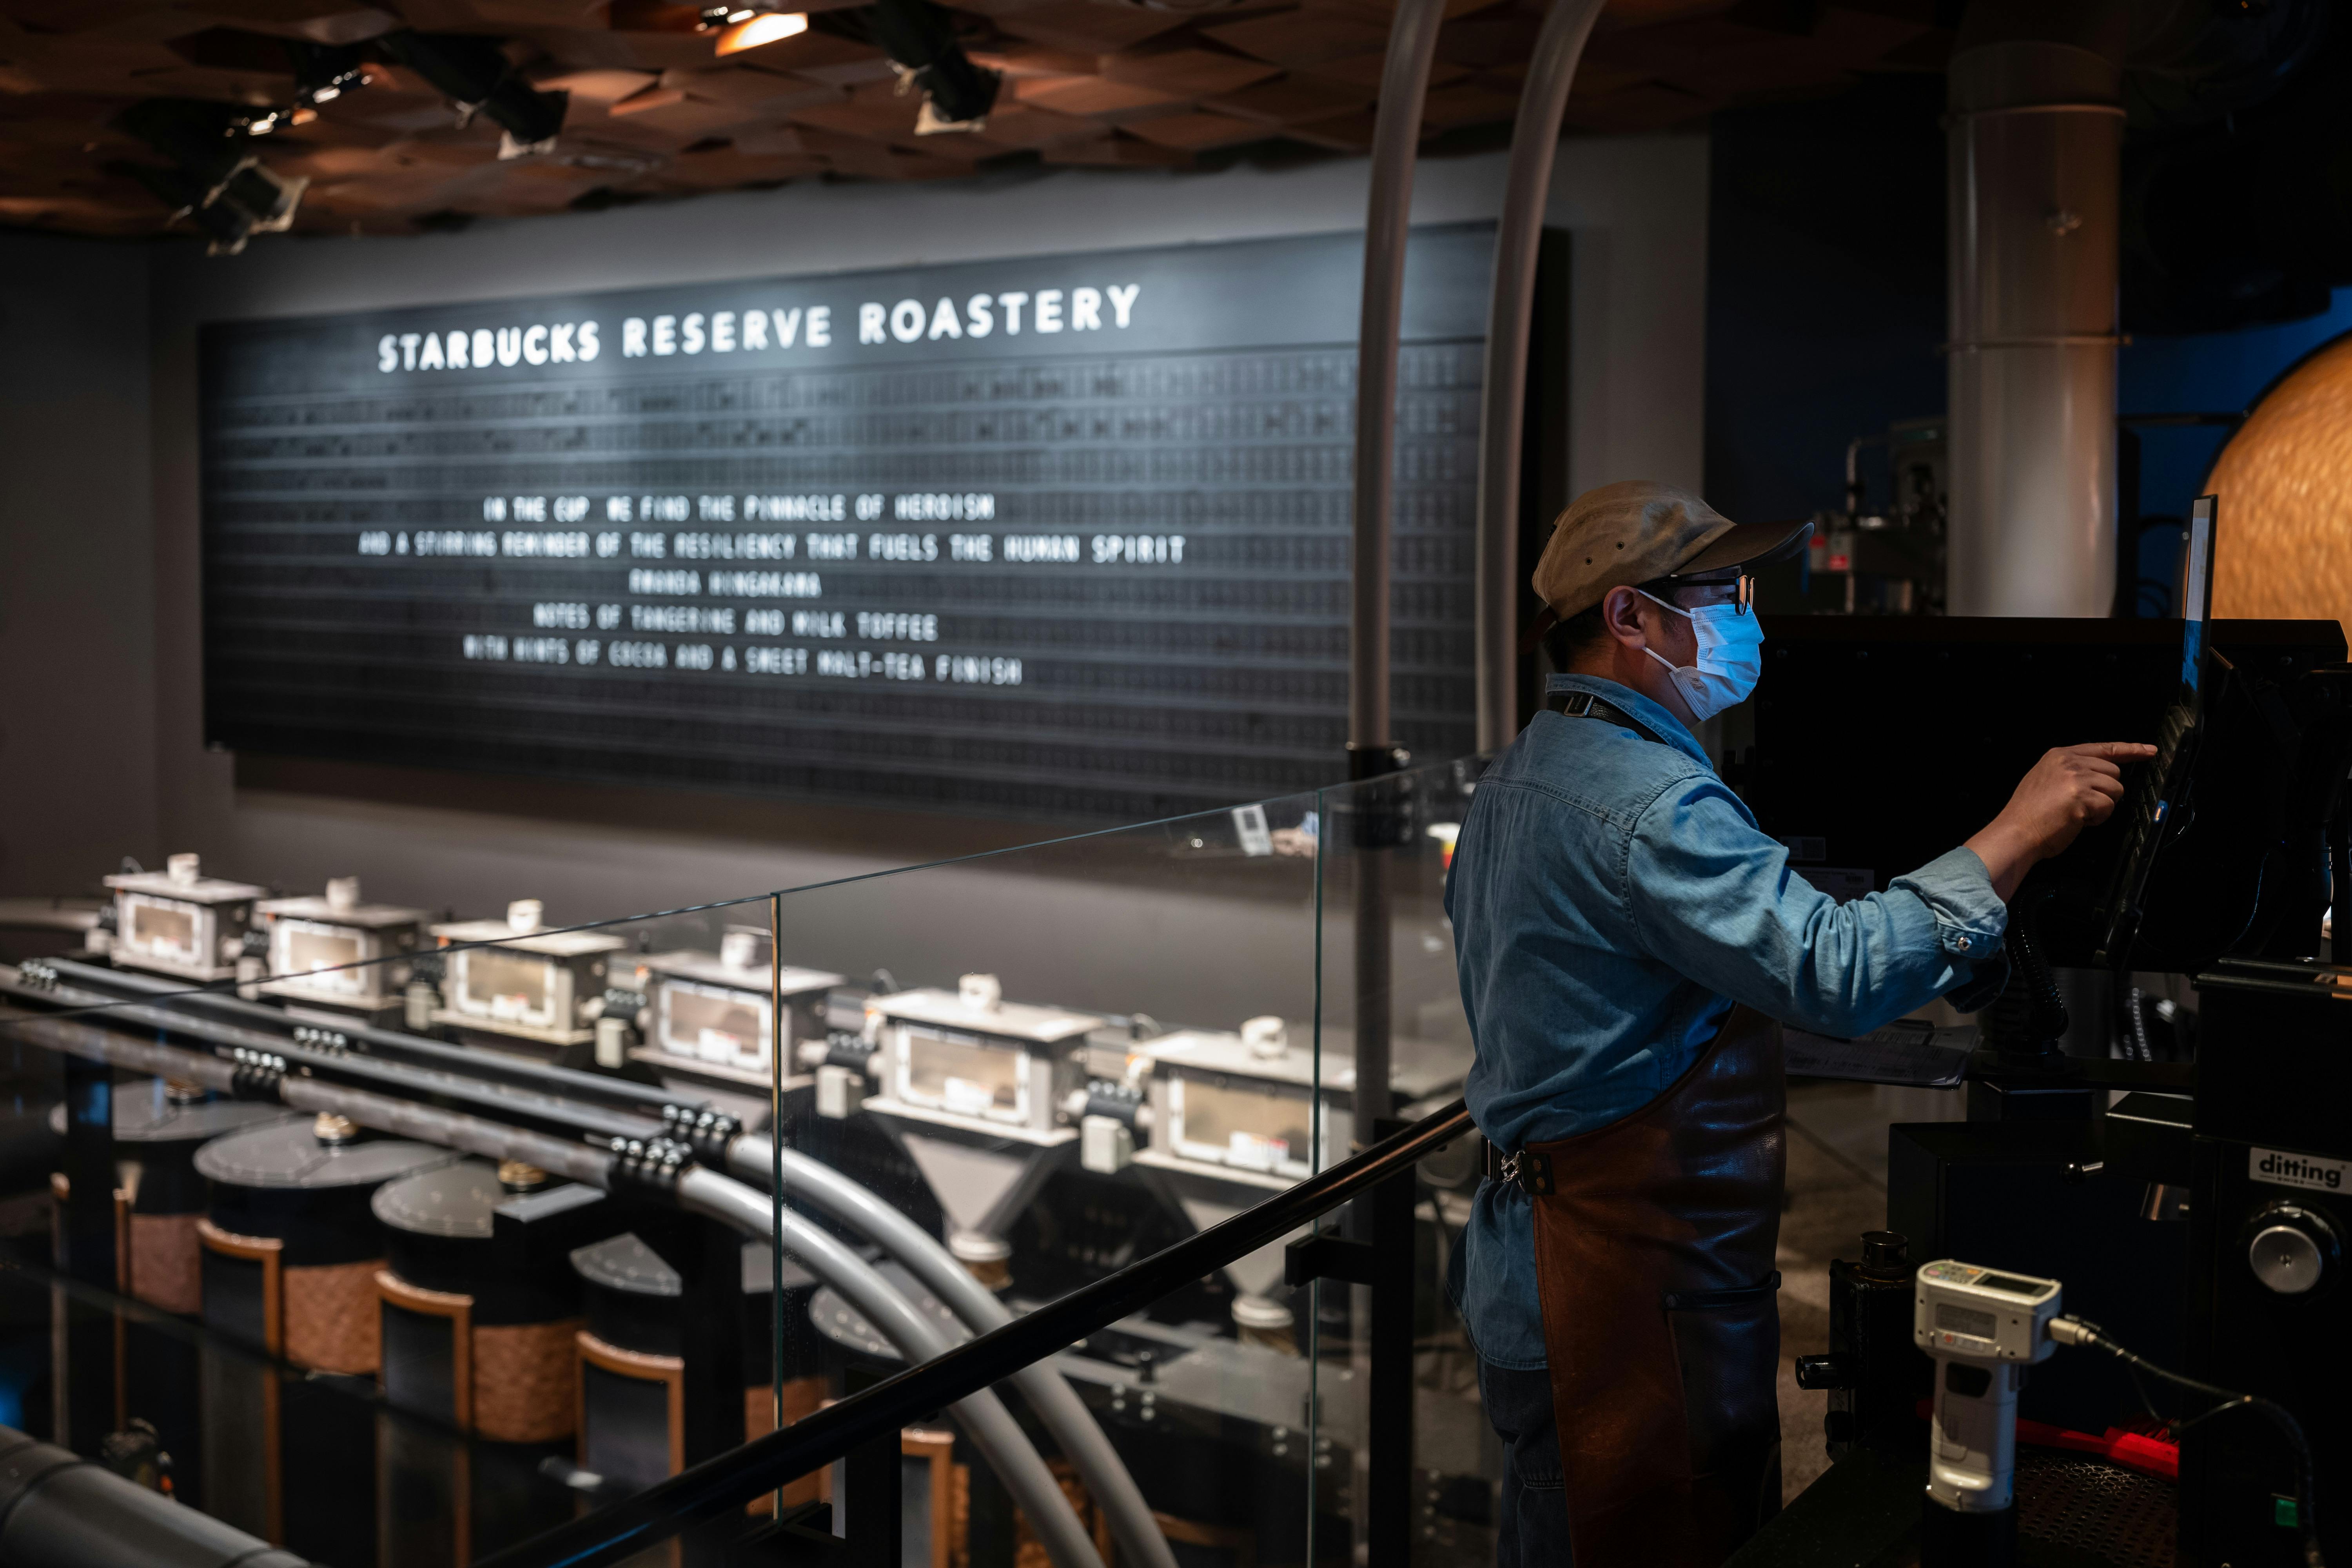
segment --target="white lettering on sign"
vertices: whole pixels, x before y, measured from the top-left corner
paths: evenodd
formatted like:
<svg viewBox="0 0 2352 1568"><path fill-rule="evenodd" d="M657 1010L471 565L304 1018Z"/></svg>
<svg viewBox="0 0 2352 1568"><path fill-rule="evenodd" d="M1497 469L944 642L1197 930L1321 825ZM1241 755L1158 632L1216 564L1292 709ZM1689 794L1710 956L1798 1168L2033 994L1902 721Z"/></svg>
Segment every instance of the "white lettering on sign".
<svg viewBox="0 0 2352 1568"><path fill-rule="evenodd" d="M997 515L994 494L983 493L919 493L898 495L894 500L894 517L899 521L952 521L992 520Z"/></svg>
<svg viewBox="0 0 2352 1568"><path fill-rule="evenodd" d="M601 350L599 324L590 321L537 322L513 326L383 334L376 343L377 370L382 373L487 369L496 365L572 363L596 360Z"/></svg>
<svg viewBox="0 0 2352 1568"><path fill-rule="evenodd" d="M2352 1162L2329 1159L2255 1146L2249 1151L2249 1175L2256 1181L2308 1190L2341 1193L2352 1184L2347 1174L2352 1171Z"/></svg>
<svg viewBox="0 0 2352 1568"><path fill-rule="evenodd" d="M719 597L761 597L814 598L822 596L821 574L812 572L782 572L716 571L709 574L709 594Z"/></svg>

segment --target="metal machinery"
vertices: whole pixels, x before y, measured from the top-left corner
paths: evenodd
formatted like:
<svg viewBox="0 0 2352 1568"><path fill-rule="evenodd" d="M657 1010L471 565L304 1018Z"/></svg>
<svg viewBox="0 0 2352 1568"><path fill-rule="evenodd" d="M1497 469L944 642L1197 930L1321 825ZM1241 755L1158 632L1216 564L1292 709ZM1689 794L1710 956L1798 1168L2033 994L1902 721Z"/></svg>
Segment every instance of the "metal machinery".
<svg viewBox="0 0 2352 1568"><path fill-rule="evenodd" d="M580 1418L576 1449L580 1466L618 1492L632 1491L677 1472L694 1460L774 1428L778 1402L768 1373L772 1355L772 1256L767 1244L688 1232L662 1235L663 1245L683 1269L629 1232L573 1250L567 1260L583 1300L586 1320L572 1336L571 1370ZM814 1279L789 1261L785 1266L783 1417L787 1425L816 1409L830 1389L805 1321ZM814 1481L786 1489L787 1506L815 1498Z"/></svg>
<svg viewBox="0 0 2352 1568"><path fill-rule="evenodd" d="M772 1040L781 1037L788 1056L783 1092L802 1099L814 1080L798 1069L798 1049L808 1041L823 1046L827 1032L826 1004L829 994L845 982L839 974L789 966L771 967L768 932L739 928L723 933L719 954L679 950L614 961L614 976L628 979L646 999L635 1018L645 1043L626 1050L626 1057L651 1068L665 1079L710 1094L749 1121L765 1116L770 1094ZM785 1011L780 1036L772 1014L779 1001Z"/></svg>
<svg viewBox="0 0 2352 1568"><path fill-rule="evenodd" d="M373 1278L380 1302L383 1392L393 1410L425 1421L380 1417L376 1440L378 1561L386 1563L456 1566L545 1529L570 1515L570 1498L537 1479L542 1459L570 1453L575 1431L575 1336L583 1321L580 1282L569 1264L572 1248L604 1225L605 1194L511 1161L499 1166L471 1160L425 1169L377 1188L370 1205L383 1229L386 1264ZM475 1442L451 1441L451 1429Z"/></svg>
<svg viewBox="0 0 2352 1568"><path fill-rule="evenodd" d="M984 1283L999 1289L1013 1283L1011 1226L1054 1171L1076 1163L1081 1133L1068 1110L1072 1096L1085 1094L1088 1037L1108 1026L1101 1016L1004 1001L995 975L965 975L957 991L910 990L868 999L866 1043L879 1048L882 1089L863 1106L887 1127L925 1179L949 1220L948 1247Z"/></svg>
<svg viewBox="0 0 2352 1568"><path fill-rule="evenodd" d="M1205 1229L1346 1156L1356 1140L1353 1057L1328 1042L1321 1054L1292 1047L1290 1026L1269 1016L1246 1021L1238 1034L1185 1029L1142 1042L1136 1050L1150 1061L1146 1144L1132 1159L1196 1228ZM1286 1238L1228 1265L1226 1274L1238 1291L1231 1307L1236 1329L1245 1340L1296 1352L1295 1314L1282 1289ZM1466 1065L1460 1053L1402 1038L1393 1041L1391 1088L1400 1100L1412 1103L1458 1087ZM1090 1099L1087 1131L1097 1138L1097 1106L1108 1098L1098 1092Z"/></svg>
<svg viewBox="0 0 2352 1568"><path fill-rule="evenodd" d="M205 876L195 854L171 855L164 872L129 871L103 879L114 894L114 931L109 947L114 962L199 983L236 978L251 928L256 903L266 889Z"/></svg>
<svg viewBox="0 0 2352 1568"><path fill-rule="evenodd" d="M591 1044L603 1008L612 955L626 946L623 938L596 931L546 931L540 900L525 899L509 903L505 919L434 924L429 931L441 945L444 972L438 1003L429 1007L429 1021L501 1042L521 1042L554 1051Z"/></svg>
<svg viewBox="0 0 2352 1568"><path fill-rule="evenodd" d="M1796 581L1769 583L1762 589L1766 607L1844 615L1941 615L1945 606L1948 492L1948 422L1939 417L1897 421L1881 434L1855 437L1846 447L1844 503L1840 510L1815 512L1808 553L1792 570ZM1885 505L1874 508L1861 466L1864 449L1885 447L1891 474Z"/></svg>
<svg viewBox="0 0 2352 1568"><path fill-rule="evenodd" d="M322 896L267 900L255 905L267 942L268 979L258 987L262 993L379 1020L401 1009L411 977L410 957L419 949L428 914L425 910L362 902L358 878L331 879Z"/></svg>
<svg viewBox="0 0 2352 1568"><path fill-rule="evenodd" d="M341 1117L322 1115L259 1126L206 1143L195 1155L194 1165L211 1184L211 1210L200 1224L203 1321L221 1336L311 1371L314 1378L281 1377L276 1370L207 1346L200 1352L203 1381L202 1508L221 1520L317 1559L351 1555L353 1532L368 1529L374 1509L355 1520L347 1510L355 1474L373 1478L373 1423L366 1406L315 1384L316 1374L372 1379L380 1370L382 1343L376 1274L383 1266L383 1240L369 1205L381 1184L457 1159L445 1148L365 1135Z"/></svg>
<svg viewBox="0 0 2352 1568"><path fill-rule="evenodd" d="M2137 1540L2166 1543L2184 1565L2280 1568L2305 1562L2305 1477L2315 1478L2320 1550L2352 1552L2345 1480L2352 1463L2330 1392L2347 1381L2337 1304L2352 1151L2337 1123L2352 981L2323 925L2331 887L2352 886L2352 671L2333 623L1965 620L1776 625L1748 795L1764 827L1799 843L1822 832L1817 859L1862 869L1874 887L1933 856L1949 822L1977 819L2042 748L2091 736L2147 737L2162 754L2131 773L2116 818L2031 875L2009 904L2010 986L1982 1015L1982 1042L1967 1061L1967 1121L1895 1125L1889 1135L1888 1229L1832 1274L1832 1354L1800 1367L1802 1384L1829 1390L1832 1471L1748 1549L1759 1563L1868 1560L1882 1542L1838 1536L1832 1521L1874 1507L1898 1531L1935 1448L1917 1410L1948 1379L1904 1343L1919 1259L1960 1258L2030 1286L2063 1279L2067 1310L2100 1328L2082 1342L2145 1358L2058 1357L2015 1390L2017 1530L2026 1561L2057 1540L2101 1562L2138 1562ZM1895 801L1850 788L1857 743L1878 754L1936 754ZM1934 1547L1940 1562L2003 1561L2000 1531L1963 1531ZM2271 1402L2302 1424L2309 1468L2283 1425L2247 1414ZM1867 741L1830 731L1869 713ZM1937 677L1964 660L1968 691Z"/></svg>

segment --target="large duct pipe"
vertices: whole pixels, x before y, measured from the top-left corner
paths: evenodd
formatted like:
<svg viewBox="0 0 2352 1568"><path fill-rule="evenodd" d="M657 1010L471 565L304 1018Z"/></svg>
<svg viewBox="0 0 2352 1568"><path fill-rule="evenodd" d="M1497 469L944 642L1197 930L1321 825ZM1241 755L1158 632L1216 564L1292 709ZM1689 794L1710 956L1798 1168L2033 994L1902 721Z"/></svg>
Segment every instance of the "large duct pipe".
<svg viewBox="0 0 2352 1568"><path fill-rule="evenodd" d="M2116 0L1976 0L1963 19L1948 69L1948 214L1950 514L1948 605L1954 615L2105 616L2112 606L2116 520L2116 437L2122 76L2126 13Z"/></svg>
<svg viewBox="0 0 2352 1568"><path fill-rule="evenodd" d="M310 1568L303 1560L62 1448L40 1442L13 1428L0 1426L0 1568Z"/></svg>

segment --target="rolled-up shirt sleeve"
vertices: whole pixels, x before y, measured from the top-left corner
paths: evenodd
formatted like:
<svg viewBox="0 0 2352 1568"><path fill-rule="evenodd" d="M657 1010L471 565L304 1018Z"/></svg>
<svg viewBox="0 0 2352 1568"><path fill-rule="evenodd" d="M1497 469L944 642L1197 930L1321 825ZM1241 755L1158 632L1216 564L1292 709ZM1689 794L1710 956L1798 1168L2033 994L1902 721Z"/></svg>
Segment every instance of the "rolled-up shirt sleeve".
<svg viewBox="0 0 2352 1568"><path fill-rule="evenodd" d="M1975 1011L1998 996L2009 970L2002 940L2007 913L1979 856L1961 847L1891 882L1887 890L1840 904L1790 870L1785 847L1759 829L1743 803L1711 774L1677 780L1640 815L1628 843L1623 890L1638 935L1654 955L1722 994L1800 1027L1841 1037L1859 1037L1944 994L1961 1011Z"/></svg>

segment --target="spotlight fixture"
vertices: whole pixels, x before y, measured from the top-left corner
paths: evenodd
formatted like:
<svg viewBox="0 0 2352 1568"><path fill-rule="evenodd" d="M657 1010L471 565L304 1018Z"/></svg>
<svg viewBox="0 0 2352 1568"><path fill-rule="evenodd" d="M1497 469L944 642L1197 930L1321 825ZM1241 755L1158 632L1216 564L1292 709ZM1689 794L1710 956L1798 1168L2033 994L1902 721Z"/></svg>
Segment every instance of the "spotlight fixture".
<svg viewBox="0 0 2352 1568"><path fill-rule="evenodd" d="M252 233L282 231L289 226L308 180L279 177L242 147L254 119L231 105L197 100L157 99L134 104L116 117L115 124L172 162L171 169L128 163L109 165L114 172L128 174L174 209L173 217L190 216L207 237L215 254L236 254Z"/></svg>
<svg viewBox="0 0 2352 1568"><path fill-rule="evenodd" d="M404 29L373 39L373 46L395 63L415 72L457 106L461 126L478 112L502 127L499 158L508 159L551 151L563 124L569 94L535 90L522 79L499 46L487 38L463 35L427 34Z"/></svg>
<svg viewBox="0 0 2352 1568"><path fill-rule="evenodd" d="M924 97L924 110L918 123L918 133L981 129L997 97L1002 75L976 65L961 48L948 13L930 0L876 0L866 14L876 42Z"/></svg>
<svg viewBox="0 0 2352 1568"><path fill-rule="evenodd" d="M346 91L367 84L367 56L364 45L324 46L296 38L282 41L294 64L297 87L293 106L298 112L334 100Z"/></svg>
<svg viewBox="0 0 2352 1568"><path fill-rule="evenodd" d="M716 42L716 55L722 57L751 49L807 32L809 24L805 14L738 9L726 14L726 26Z"/></svg>

